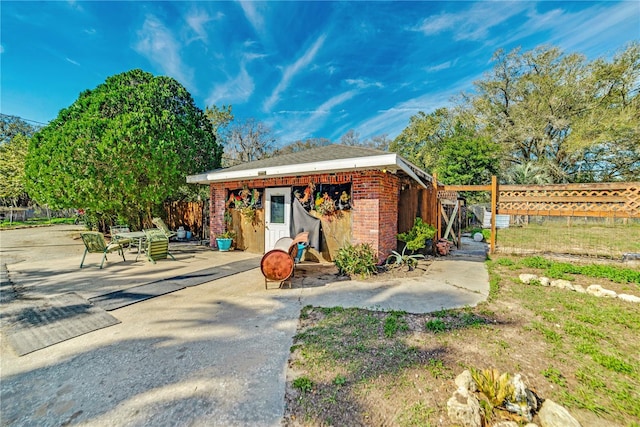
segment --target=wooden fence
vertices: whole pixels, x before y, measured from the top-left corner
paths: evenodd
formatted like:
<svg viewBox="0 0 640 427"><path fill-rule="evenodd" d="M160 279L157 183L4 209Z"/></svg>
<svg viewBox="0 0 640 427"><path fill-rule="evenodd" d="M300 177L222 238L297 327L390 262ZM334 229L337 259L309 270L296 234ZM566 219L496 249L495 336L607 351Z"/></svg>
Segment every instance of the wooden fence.
<svg viewBox="0 0 640 427"><path fill-rule="evenodd" d="M208 205L201 201L199 202L183 202L177 201L175 202L165 203L164 207L166 214L166 222L169 228L173 230L177 230L181 226L192 232L194 236L202 238L204 231L208 231L208 224L204 228L203 225L204 209L208 209Z"/></svg>
<svg viewBox="0 0 640 427"><path fill-rule="evenodd" d="M496 214L515 215L574 217L625 218L640 218L640 182L593 183L534 185L499 185L494 175L491 185L438 185L439 200L435 208L438 213L441 209L441 198L450 198L455 192L464 191L487 191L491 193L491 232L490 249L491 253L495 252L496 238ZM442 226L438 220L438 236L442 235Z"/></svg>

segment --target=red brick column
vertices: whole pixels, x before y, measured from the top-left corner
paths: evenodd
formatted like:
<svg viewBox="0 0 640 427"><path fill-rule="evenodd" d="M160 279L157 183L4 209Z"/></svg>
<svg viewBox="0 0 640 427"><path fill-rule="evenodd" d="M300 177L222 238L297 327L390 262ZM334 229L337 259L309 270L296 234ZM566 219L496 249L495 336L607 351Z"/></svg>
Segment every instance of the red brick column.
<svg viewBox="0 0 640 427"><path fill-rule="evenodd" d="M215 236L225 232L225 224L224 219L226 196L226 191L223 184L211 183L210 186L210 202L209 206L210 210L210 246L213 248L217 248Z"/></svg>
<svg viewBox="0 0 640 427"><path fill-rule="evenodd" d="M385 260L392 250L396 250L397 242L398 205L400 185L399 179L393 174L380 171L354 173L352 187L353 207L352 214L353 244L370 243L376 251L380 260Z"/></svg>

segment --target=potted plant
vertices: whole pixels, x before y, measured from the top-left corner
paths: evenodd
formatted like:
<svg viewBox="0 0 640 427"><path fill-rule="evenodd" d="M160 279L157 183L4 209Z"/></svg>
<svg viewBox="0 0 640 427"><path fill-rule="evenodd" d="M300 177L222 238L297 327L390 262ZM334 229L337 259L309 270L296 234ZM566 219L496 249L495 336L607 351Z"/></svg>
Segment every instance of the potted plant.
<svg viewBox="0 0 640 427"><path fill-rule="evenodd" d="M216 241L219 251L229 251L229 250L236 235L234 231L226 231L216 236Z"/></svg>

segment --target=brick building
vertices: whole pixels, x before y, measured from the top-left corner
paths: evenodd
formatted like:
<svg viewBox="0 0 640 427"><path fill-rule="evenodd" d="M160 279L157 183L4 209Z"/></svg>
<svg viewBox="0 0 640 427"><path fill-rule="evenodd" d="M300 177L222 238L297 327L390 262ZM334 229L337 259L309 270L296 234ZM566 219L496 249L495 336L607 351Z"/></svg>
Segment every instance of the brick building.
<svg viewBox="0 0 640 427"><path fill-rule="evenodd" d="M300 206L321 222L321 242L317 250L325 260L331 260L337 249L347 243L369 243L376 249L380 260L384 260L397 246L396 234L410 229L416 216L435 225L435 215L432 208L436 193L431 176L394 153L354 146L331 145L243 164L186 177L188 183L208 184L210 188L210 226L211 246L216 247L215 236L231 228L237 233L236 248L262 254L270 250L279 238L296 234L292 225L294 204Z"/></svg>

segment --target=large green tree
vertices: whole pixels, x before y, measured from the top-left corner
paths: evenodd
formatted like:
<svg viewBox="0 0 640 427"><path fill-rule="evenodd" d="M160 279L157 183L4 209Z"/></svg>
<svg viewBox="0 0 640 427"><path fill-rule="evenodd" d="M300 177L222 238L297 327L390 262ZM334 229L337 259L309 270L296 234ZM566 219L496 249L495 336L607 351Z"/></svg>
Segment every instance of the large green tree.
<svg viewBox="0 0 640 427"><path fill-rule="evenodd" d="M389 150L399 154L416 165L430 172L434 171L438 161L439 152L443 147L446 139L454 133L454 113L446 108L440 108L429 114L419 112L410 118L410 124L389 145Z"/></svg>
<svg viewBox="0 0 640 427"><path fill-rule="evenodd" d="M38 128L15 116L0 114L0 184L0 203L7 205L17 206L29 203L29 198L25 191L25 160L28 148L29 138L36 132Z"/></svg>
<svg viewBox="0 0 640 427"><path fill-rule="evenodd" d="M202 110L197 107L188 91L174 79L162 76L158 77L140 70L132 70L111 77L94 89L83 92L71 106L60 111L58 117L31 138L26 163L27 187L29 194L39 202L62 208L85 208L88 213L111 219L116 217L138 227L148 222L162 202L171 198L185 181L186 175L220 167L222 148L217 142L210 122Z"/></svg>
<svg viewBox="0 0 640 427"><path fill-rule="evenodd" d="M640 49L638 43L632 43L609 62L602 59L590 62L580 54L566 54L556 47L543 46L524 53L517 49L508 53L500 50L494 56L494 69L476 84L476 92L466 97L481 129L508 152L506 170L514 165L532 162L547 166L546 172L557 182L593 180L637 179L640 171L640 104L638 96L640 89Z"/></svg>
<svg viewBox="0 0 640 427"><path fill-rule="evenodd" d="M25 187L24 189L25 177L25 159L27 152L29 138L22 134L17 134L8 142L0 144L0 182L3 182L0 186L0 198L5 205L18 206L21 200L26 200Z"/></svg>

